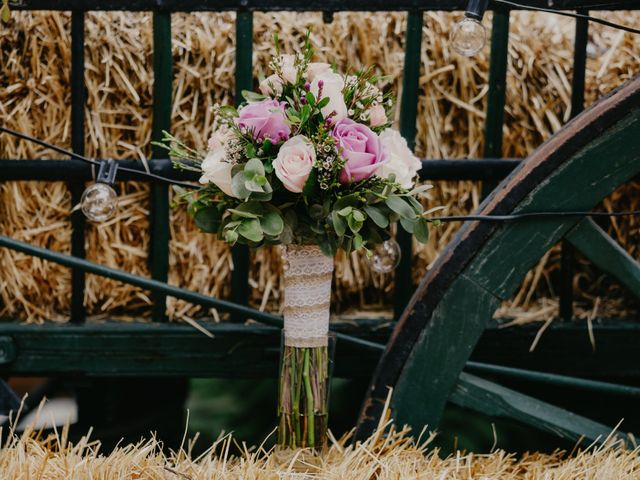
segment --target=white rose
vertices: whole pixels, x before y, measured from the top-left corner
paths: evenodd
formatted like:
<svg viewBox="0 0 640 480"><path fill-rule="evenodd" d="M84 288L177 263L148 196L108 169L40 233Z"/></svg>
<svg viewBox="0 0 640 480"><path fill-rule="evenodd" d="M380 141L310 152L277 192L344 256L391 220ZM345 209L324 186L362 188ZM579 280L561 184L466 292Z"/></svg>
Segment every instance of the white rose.
<svg viewBox="0 0 640 480"><path fill-rule="evenodd" d="M282 80L277 74L273 74L263 80L259 85L259 89L262 94L266 96L278 96L282 94L283 89Z"/></svg>
<svg viewBox="0 0 640 480"><path fill-rule="evenodd" d="M232 166L226 159L225 145L231 134L228 130L222 129L215 132L208 142L209 151L201 165L202 175L199 180L201 184L213 183L228 196L234 197L231 186L232 182L231 172Z"/></svg>
<svg viewBox="0 0 640 480"><path fill-rule="evenodd" d="M323 74L332 72L330 63L318 62L313 62L308 64L307 69L307 78L309 82L313 81L317 76Z"/></svg>
<svg viewBox="0 0 640 480"><path fill-rule="evenodd" d="M344 80L341 75L329 71L316 75L311 84L310 90L317 99L319 90L319 83L323 81L322 98L328 97L330 99L328 103L321 111L325 118L334 111L337 113L332 118L335 123L347 117L347 108L342 91L345 85Z"/></svg>
<svg viewBox="0 0 640 480"><path fill-rule="evenodd" d="M286 189L295 193L301 193L315 163L316 159L316 155L315 150L309 139L302 135L298 135L291 138L282 144L273 165L276 176L280 179Z"/></svg>
<svg viewBox="0 0 640 480"><path fill-rule="evenodd" d="M290 83L295 83L297 75L297 70L295 66L295 56L290 54L286 55L281 55L281 59L280 63L282 72L283 79Z"/></svg>
<svg viewBox="0 0 640 480"><path fill-rule="evenodd" d="M409 149L406 141L397 130L389 128L380 133L379 137L385 157L387 161L377 170L377 175L383 178L388 178L391 174L395 174L395 181L400 184L403 188L410 189L414 184L413 180L417 173L421 168L421 162Z"/></svg>

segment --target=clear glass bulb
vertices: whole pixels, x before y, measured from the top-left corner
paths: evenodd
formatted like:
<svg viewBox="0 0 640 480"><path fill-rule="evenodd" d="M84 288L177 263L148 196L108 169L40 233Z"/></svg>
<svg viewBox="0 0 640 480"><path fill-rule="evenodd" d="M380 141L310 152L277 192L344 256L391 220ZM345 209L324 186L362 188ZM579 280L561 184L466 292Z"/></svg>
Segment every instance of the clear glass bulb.
<svg viewBox="0 0 640 480"><path fill-rule="evenodd" d="M117 194L111 186L104 183L96 183L85 189L81 198L81 209L83 213L90 221L97 222L103 222L113 217L117 208Z"/></svg>
<svg viewBox="0 0 640 480"><path fill-rule="evenodd" d="M374 271L381 273L388 273L394 270L399 264L401 257L401 252L399 244L392 237L377 246L373 251L372 255L369 259L371 267Z"/></svg>
<svg viewBox="0 0 640 480"><path fill-rule="evenodd" d="M475 55L484 47L486 40L486 30L482 23L475 18L466 17L455 24L451 32L451 43L456 52L464 56L470 57Z"/></svg>

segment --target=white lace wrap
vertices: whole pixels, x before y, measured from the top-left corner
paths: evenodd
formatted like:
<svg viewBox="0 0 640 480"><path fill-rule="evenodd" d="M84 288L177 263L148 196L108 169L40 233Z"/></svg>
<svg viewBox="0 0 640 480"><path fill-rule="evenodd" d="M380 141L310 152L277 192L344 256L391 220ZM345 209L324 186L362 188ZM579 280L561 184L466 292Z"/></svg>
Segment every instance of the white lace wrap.
<svg viewBox="0 0 640 480"><path fill-rule="evenodd" d="M324 255L319 247L311 245L297 245L291 244L284 247L284 284L285 288L284 303L284 322L285 344L289 346L306 347L326 346L329 322L332 274L334 266L333 258Z"/></svg>

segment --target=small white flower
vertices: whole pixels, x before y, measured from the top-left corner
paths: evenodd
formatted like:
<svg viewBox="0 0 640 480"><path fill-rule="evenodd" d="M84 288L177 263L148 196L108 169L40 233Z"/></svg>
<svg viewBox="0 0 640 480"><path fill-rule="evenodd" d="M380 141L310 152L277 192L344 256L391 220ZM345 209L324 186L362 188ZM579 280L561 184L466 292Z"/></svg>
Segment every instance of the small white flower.
<svg viewBox="0 0 640 480"><path fill-rule="evenodd" d="M355 112L354 111L353 109L349 109L348 111L348 115L351 116L353 116Z"/></svg>

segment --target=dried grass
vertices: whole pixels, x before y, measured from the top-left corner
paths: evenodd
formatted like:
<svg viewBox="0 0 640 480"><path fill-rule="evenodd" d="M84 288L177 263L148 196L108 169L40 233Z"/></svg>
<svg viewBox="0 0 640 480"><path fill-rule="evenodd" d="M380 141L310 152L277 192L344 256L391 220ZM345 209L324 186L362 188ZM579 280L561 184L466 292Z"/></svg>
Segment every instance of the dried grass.
<svg viewBox="0 0 640 480"><path fill-rule="evenodd" d="M148 13L88 13L86 19L87 155L105 158L147 158L151 126L151 18ZM67 147L70 142L69 13L14 13L12 22L0 32L0 116L4 125ZM510 40L503 156L522 158L561 127L569 117L573 22L543 14L513 13ZM447 36L455 15L425 12L417 143L417 154L431 158L481 157L487 85L488 49L473 59L461 58L450 51ZM210 108L215 102L231 103L234 80L234 14L175 14L173 18L174 86L173 132L202 148L211 126ZM389 77L390 86L399 90L402 72L405 15L401 13L337 13L332 24L322 24L320 13L295 13L255 14L254 55L256 74L265 72L274 30L280 31L285 50L294 50L308 25L313 25L318 60L334 61L342 68L374 64ZM67 319L70 299L70 275L67 269L2 249L0 253L0 316L36 321ZM0 184L0 233L68 253L70 196L63 183L7 182ZM137 183L122 185L120 215L109 223L87 228L88 259L136 273L148 276L148 186ZM228 247L208 236L197 232L182 210L172 212L170 283L212 295L227 296L231 259ZM640 38L592 24L590 34L586 95L589 103L637 74L640 57ZM393 286L392 277L373 274L361 254L337 258L334 288L334 311L390 308ZM544 320L555 312L553 278L559 267L555 250L526 279L514 301L502 307L501 314ZM126 313L148 314L149 292L90 275L87 283L86 304L91 315L112 317ZM580 303L579 313L588 317L596 297L601 297L599 312L622 316L636 308L620 287L581 262L576 282ZM277 312L281 297L279 250L266 248L252 253L251 304ZM471 182L439 182L426 203L448 205L448 214L464 214L476 208L480 200L479 185ZM414 280L419 279L460 225L448 224L435 231L429 244L415 249ZM3 136L0 141L0 158L56 158L52 153ZM638 218L616 219L612 228L618 241L637 257ZM619 189L603 207L621 210L638 205L637 183ZM216 314L170 298L167 309L172 318ZM631 24L640 22L640 13L599 13L615 21Z"/></svg>
<svg viewBox="0 0 640 480"><path fill-rule="evenodd" d="M578 451L570 454L559 450L551 454L526 453L520 457L498 449L488 454L460 452L442 459L437 450L428 449L433 436L416 443L408 430L391 428L384 436L381 430L366 441L355 446L347 444L348 436L334 442L325 456L321 458L300 452L295 456L237 444L231 435L223 435L203 454L196 458L191 454L194 442L187 442L179 451L164 455L161 443L154 438L116 447L110 454L101 454L99 442L84 437L74 445L67 441L67 429L46 437L28 428L20 437L12 437L0 452L0 469L5 479L39 478L43 480L134 479L160 480L239 479L385 479L445 479L457 480L486 479L498 480L623 479L640 478L640 452L609 446ZM242 453L236 456L229 453L235 442Z"/></svg>

